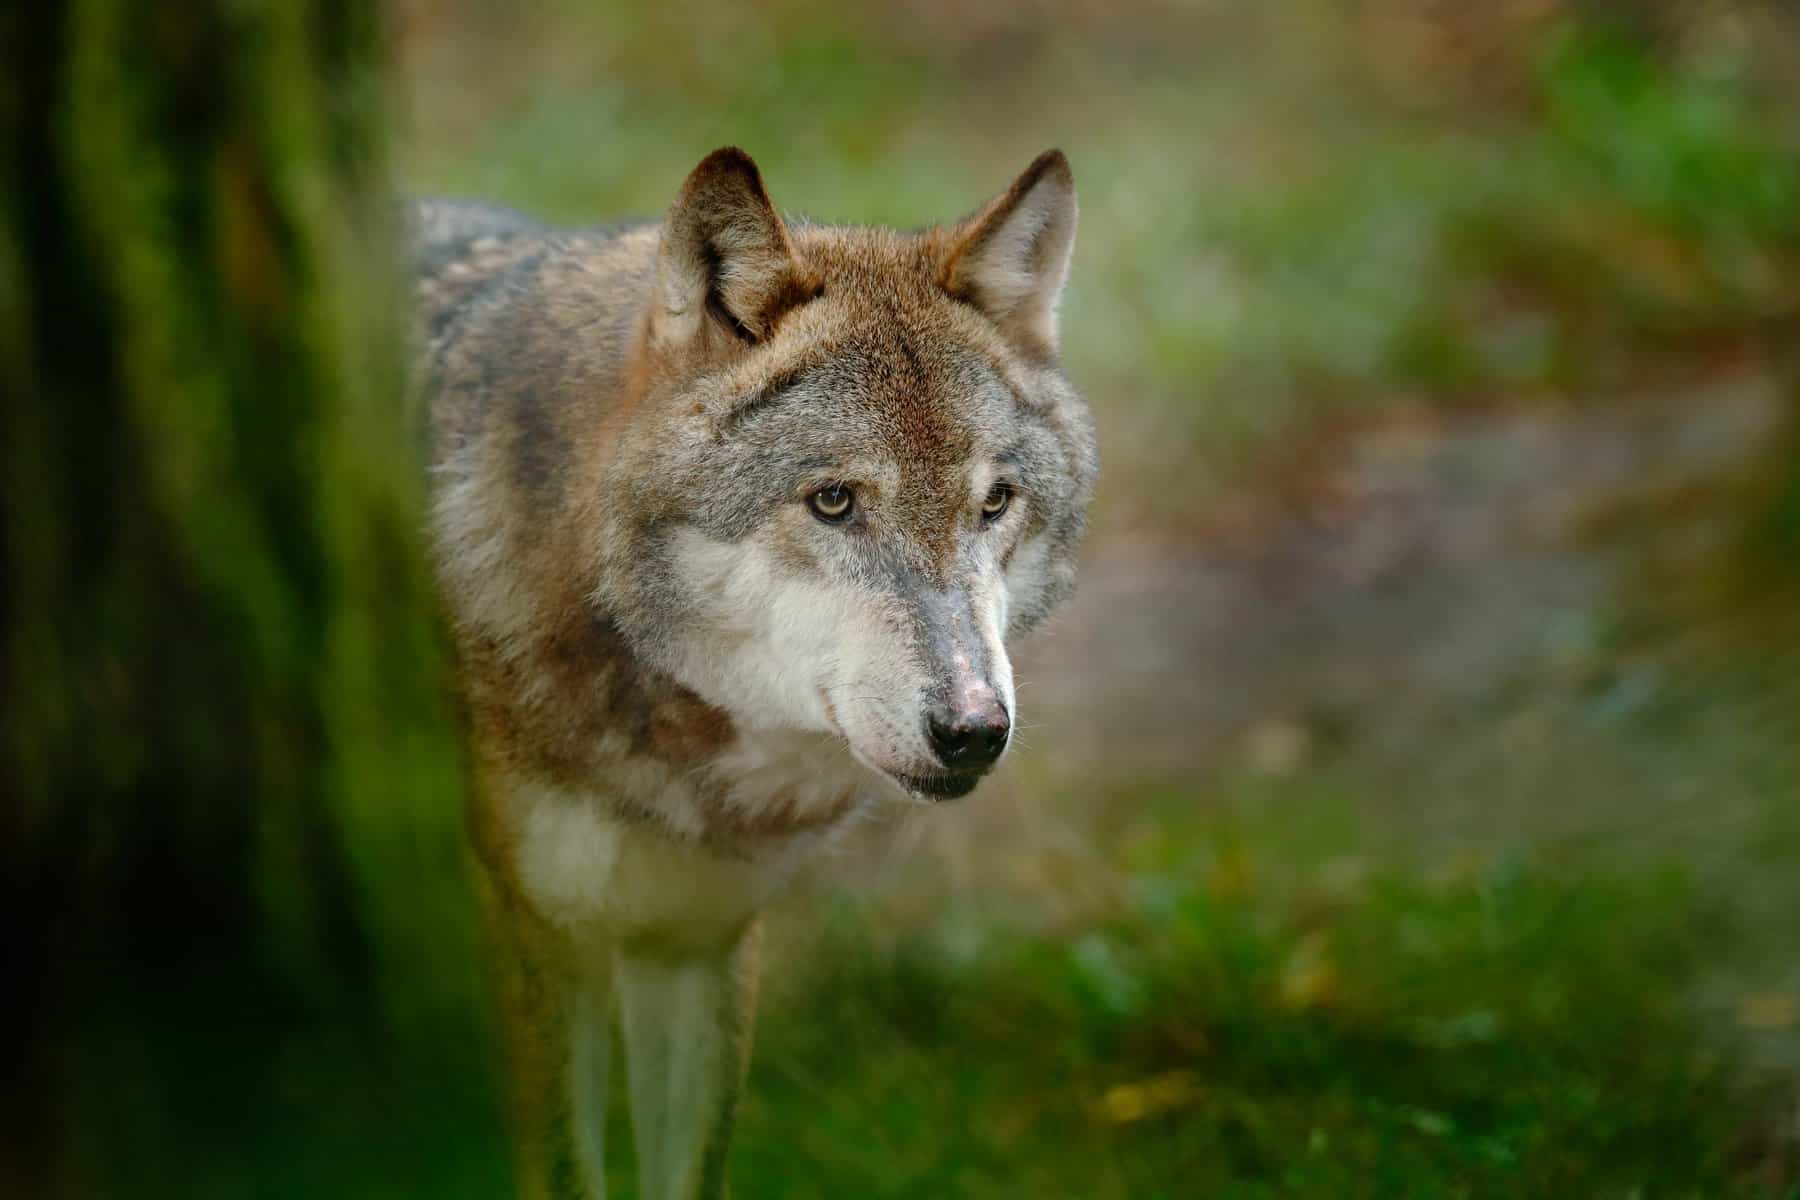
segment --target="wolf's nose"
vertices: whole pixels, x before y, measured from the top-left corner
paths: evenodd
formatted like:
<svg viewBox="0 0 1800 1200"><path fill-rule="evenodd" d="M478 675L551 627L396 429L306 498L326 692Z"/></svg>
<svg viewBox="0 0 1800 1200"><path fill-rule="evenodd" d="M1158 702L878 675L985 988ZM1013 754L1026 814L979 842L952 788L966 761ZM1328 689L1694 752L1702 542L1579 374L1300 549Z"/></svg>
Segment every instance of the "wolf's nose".
<svg viewBox="0 0 1800 1200"><path fill-rule="evenodd" d="M926 716L929 739L934 750L945 766L958 769L982 769L992 765L1005 749L1010 731L1010 718L1005 708L996 699L970 710L954 712L946 708L933 710Z"/></svg>

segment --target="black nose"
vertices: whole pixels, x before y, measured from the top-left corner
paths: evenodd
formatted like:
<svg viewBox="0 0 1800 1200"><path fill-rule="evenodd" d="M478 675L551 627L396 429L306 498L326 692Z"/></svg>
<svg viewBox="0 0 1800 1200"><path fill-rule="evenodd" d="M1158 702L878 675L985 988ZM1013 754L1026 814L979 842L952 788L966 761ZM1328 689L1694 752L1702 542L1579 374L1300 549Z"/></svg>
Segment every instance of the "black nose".
<svg viewBox="0 0 1800 1200"><path fill-rule="evenodd" d="M1005 749L1010 731L1010 718L1005 708L995 701L971 710L955 712L947 708L934 709L927 715L927 728L932 747L945 766L957 769L982 769L992 765Z"/></svg>

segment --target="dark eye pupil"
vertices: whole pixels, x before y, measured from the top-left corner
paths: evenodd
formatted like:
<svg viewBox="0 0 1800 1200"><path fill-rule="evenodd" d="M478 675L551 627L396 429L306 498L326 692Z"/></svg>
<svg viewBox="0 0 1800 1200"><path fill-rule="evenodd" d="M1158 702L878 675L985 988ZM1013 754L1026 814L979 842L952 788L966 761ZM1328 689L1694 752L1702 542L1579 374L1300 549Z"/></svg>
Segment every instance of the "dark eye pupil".
<svg viewBox="0 0 1800 1200"><path fill-rule="evenodd" d="M985 499L983 506L984 514L990 517L996 517L1005 511L1009 504L1011 496L1011 488L1002 482L993 486Z"/></svg>

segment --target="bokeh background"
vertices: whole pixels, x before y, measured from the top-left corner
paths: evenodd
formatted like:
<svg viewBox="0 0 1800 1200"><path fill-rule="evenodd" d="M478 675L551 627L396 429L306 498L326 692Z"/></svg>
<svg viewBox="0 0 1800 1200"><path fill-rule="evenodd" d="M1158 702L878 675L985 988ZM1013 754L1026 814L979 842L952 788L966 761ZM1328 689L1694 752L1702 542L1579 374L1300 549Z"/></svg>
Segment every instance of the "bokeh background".
<svg viewBox="0 0 1800 1200"><path fill-rule="evenodd" d="M1003 777L955 807L885 815L770 917L771 962L732 1176L738 1197L1800 1196L1800 83L1800 17L1778 2L1238 0L689 4L403 0L370 36L368 60L317 100L371 106L363 190L479 196L573 225L658 213L707 150L736 143L756 156L778 206L821 219L917 226L967 213L1052 144L1073 160L1083 213L1064 321L1067 369L1093 401L1106 463L1078 599L1019 654L1021 737ZM422 734L376 788L320 783L338 855L340 922L372 933L264 939L253 994L286 1015L224 1033L188 1005L210 959L164 987L153 1020L105 999L111 958L41 1000L56 1100L36 1127L63 1150L51 1175L70 1194L495 1196L505 1189L505 1155L450 765L431 775L435 742ZM321 913L252 885L244 903L312 931ZM360 407L332 427L356 445ZM379 574L380 546L348 560ZM629 1173L622 1106L612 1136Z"/></svg>

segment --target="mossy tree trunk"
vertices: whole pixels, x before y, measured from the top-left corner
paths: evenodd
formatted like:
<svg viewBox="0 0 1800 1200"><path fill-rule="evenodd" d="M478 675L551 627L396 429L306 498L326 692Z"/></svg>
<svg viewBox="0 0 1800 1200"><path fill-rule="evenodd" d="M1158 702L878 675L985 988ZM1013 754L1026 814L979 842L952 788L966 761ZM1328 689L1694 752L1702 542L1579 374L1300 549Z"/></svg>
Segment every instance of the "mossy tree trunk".
<svg viewBox="0 0 1800 1200"><path fill-rule="evenodd" d="M8 94L0 102L0 603L5 710L0 737L0 994L10 1061L26 1078L1 1082L0 1192L8 1195L307 1194L298 1185L248 1186L262 1154L284 1171L330 1135L341 1173L317 1167L316 1187L377 1174L413 1195L406 1154L440 1155L440 1147L395 1148L356 1124L355 1111L409 1104L407 1080L372 1102L370 1084L408 1055L431 1062L429 1039L475 1012L459 870L460 762L418 541L418 490L401 386L403 332L382 149L383 33L380 6L348 0L77 0L7 6L0 27ZM333 1114L314 1114L297 1097L314 1094ZM404 1047L385 1034L399 1024L415 1033Z"/></svg>

